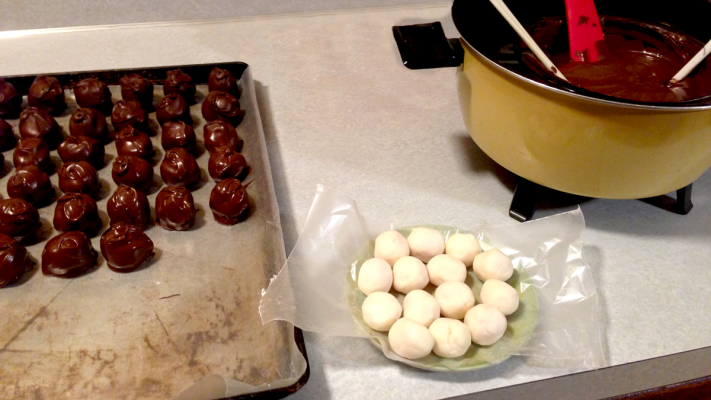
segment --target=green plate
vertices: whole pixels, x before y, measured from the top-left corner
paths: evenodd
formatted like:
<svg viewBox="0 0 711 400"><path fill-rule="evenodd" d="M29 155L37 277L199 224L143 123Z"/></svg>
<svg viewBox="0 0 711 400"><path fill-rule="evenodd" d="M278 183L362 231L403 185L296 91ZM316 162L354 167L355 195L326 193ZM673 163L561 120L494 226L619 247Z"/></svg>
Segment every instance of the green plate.
<svg viewBox="0 0 711 400"><path fill-rule="evenodd" d="M437 356L433 353L416 360L409 360L392 355L401 362L422 369L436 371L468 371L487 367L501 362L513 355L529 340L536 325L538 316L538 302L536 293L532 285L526 282L530 279L523 268L515 268L513 275L507 282L519 293L520 303L517 311L507 317L508 325L506 332L501 339L491 346L480 346L473 344L463 356L448 359ZM373 244L370 243L367 250L362 251L365 256L353 263L353 267L347 278L348 282L347 300L350 310L359 326L369 334L371 342L381 350L393 353L390 349L383 350L383 346L389 347L387 333L376 331L367 326L362 317L361 307L366 296L358 289L356 277L362 263L369 258L373 258ZM478 279L470 267L466 283L472 288L476 301L476 305L480 303L480 292L483 282ZM449 235L456 233L471 233L467 231L453 227L434 225L421 225L442 232L447 239ZM406 238L415 226L398 229ZM402 303L405 295L391 289L392 294ZM425 289L428 293L433 294L436 287L429 284ZM483 251L493 247L480 240Z"/></svg>

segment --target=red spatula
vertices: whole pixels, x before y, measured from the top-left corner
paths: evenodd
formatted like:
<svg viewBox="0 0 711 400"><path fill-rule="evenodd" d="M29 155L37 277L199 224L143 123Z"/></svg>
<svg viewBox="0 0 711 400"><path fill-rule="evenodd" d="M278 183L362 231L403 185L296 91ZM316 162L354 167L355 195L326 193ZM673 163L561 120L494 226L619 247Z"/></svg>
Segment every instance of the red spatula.
<svg viewBox="0 0 711 400"><path fill-rule="evenodd" d="M604 38L596 8L593 0L565 0L566 11L570 49L570 56L572 60L580 62L596 62L602 58L609 54Z"/></svg>

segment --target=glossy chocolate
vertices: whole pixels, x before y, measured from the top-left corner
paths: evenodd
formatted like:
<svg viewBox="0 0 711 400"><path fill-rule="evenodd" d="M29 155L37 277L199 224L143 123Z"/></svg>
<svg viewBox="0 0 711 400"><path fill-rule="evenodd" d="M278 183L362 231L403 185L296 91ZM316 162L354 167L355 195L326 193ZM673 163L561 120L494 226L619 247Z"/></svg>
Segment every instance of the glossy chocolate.
<svg viewBox="0 0 711 400"><path fill-rule="evenodd" d="M64 163L86 161L90 163L96 170L103 168L104 164L105 148L99 141L86 136L69 136L58 146L58 153L61 159Z"/></svg>
<svg viewBox="0 0 711 400"><path fill-rule="evenodd" d="M14 118L18 116L21 111L22 97L15 89L13 85L2 78L0 78L0 118Z"/></svg>
<svg viewBox="0 0 711 400"><path fill-rule="evenodd" d="M150 238L138 227L123 222L119 222L108 229L101 237L100 244L101 252L107 262L109 268L115 272L130 272L136 269L154 256L154 245Z"/></svg>
<svg viewBox="0 0 711 400"><path fill-rule="evenodd" d="M20 138L35 138L44 139L51 150L56 149L63 139L60 128L57 122L46 110L43 110L33 107L24 110L20 115L19 130Z"/></svg>
<svg viewBox="0 0 711 400"><path fill-rule="evenodd" d="M55 229L61 232L78 231L85 232L87 236L92 237L102 229L102 222L99 217L97 205L91 196L81 193L66 193L58 199L54 213L53 224Z"/></svg>
<svg viewBox="0 0 711 400"><path fill-rule="evenodd" d="M58 235L49 240L46 244L42 253L42 271L44 275L65 278L70 278L78 276L97 265L98 254L92 245L85 233L78 231L70 231Z"/></svg>
<svg viewBox="0 0 711 400"><path fill-rule="evenodd" d="M143 109L147 110L151 110L152 106L154 87L152 83L146 78L134 73L132 73L123 77L118 81L121 88L122 99L127 100L138 101Z"/></svg>
<svg viewBox="0 0 711 400"><path fill-rule="evenodd" d="M30 257L25 247L21 246L16 240L9 236L4 234L0 234L0 288L16 282L19 280L23 273L31 269L34 263Z"/></svg>
<svg viewBox="0 0 711 400"><path fill-rule="evenodd" d="M126 155L130 155L145 159L150 160L155 153L151 140L147 134L133 127L129 126L120 131L116 136L115 141L116 149L119 156Z"/></svg>
<svg viewBox="0 0 711 400"><path fill-rule="evenodd" d="M69 126L70 135L75 136L86 136L104 143L108 141L108 133L106 121L106 117L102 113L95 109L91 108L79 108L74 111L71 116Z"/></svg>
<svg viewBox="0 0 711 400"><path fill-rule="evenodd" d="M208 152L212 153L216 147L226 146L239 151L241 150L241 142L234 127L231 125L222 121L215 121L205 125L203 131L203 136L204 144Z"/></svg>
<svg viewBox="0 0 711 400"><path fill-rule="evenodd" d="M245 157L232 148L226 146L222 146L214 149L214 150L209 159L208 166L209 175L216 181L235 178L242 179L250 172Z"/></svg>
<svg viewBox="0 0 711 400"><path fill-rule="evenodd" d="M176 122L167 122L162 125L161 138L161 144L164 150L180 147L192 154L195 154L197 138L193 128L181 120Z"/></svg>
<svg viewBox="0 0 711 400"><path fill-rule="evenodd" d="M78 105L83 108L92 108L96 109L105 115L110 115L113 107L110 89L101 81L94 78L86 78L79 82L74 89L75 98Z"/></svg>
<svg viewBox="0 0 711 400"><path fill-rule="evenodd" d="M16 169L13 175L9 178L7 185L8 197L22 199L33 205L38 202L44 199L49 195L53 195L54 192L48 175L35 166L27 166Z"/></svg>
<svg viewBox="0 0 711 400"><path fill-rule="evenodd" d="M16 144L17 140L13 132L12 126L5 121L0 118L0 152L2 152L13 148Z"/></svg>
<svg viewBox="0 0 711 400"><path fill-rule="evenodd" d="M196 92L195 84L190 76L179 69L167 71L166 75L167 77L163 84L164 95L167 95L171 93L176 93L182 96L187 103L192 103Z"/></svg>
<svg viewBox="0 0 711 400"><path fill-rule="evenodd" d="M116 132L119 132L127 127L132 127L143 130L148 130L148 113L143 109L138 101L127 100L119 100L114 106L111 115L112 124Z"/></svg>
<svg viewBox="0 0 711 400"><path fill-rule="evenodd" d="M120 185L109 199L107 203L107 210L110 220L110 225L114 225L120 222L124 222L138 227L141 229L146 229L150 223L150 205L146 195L142 192L132 187L124 185Z"/></svg>
<svg viewBox="0 0 711 400"><path fill-rule="evenodd" d="M220 120L232 125L235 126L241 121L241 112L239 100L230 94L225 92L217 91L211 91L204 100L201 106L202 116L208 121Z"/></svg>
<svg viewBox="0 0 711 400"><path fill-rule="evenodd" d="M34 233L40 226L39 213L31 204L24 200L16 198L0 199L0 234L4 234L12 237L20 241Z"/></svg>
<svg viewBox="0 0 711 400"><path fill-rule="evenodd" d="M239 90L236 78L227 70L216 67L211 72L208 79L208 87L209 91L220 91L229 93L238 98L239 98Z"/></svg>
<svg viewBox="0 0 711 400"><path fill-rule="evenodd" d="M171 121L183 121L188 124L192 124L192 118L190 114L190 109L187 103L183 98L183 97L176 93L171 93L162 98L156 107L156 117L160 125L164 124Z"/></svg>
<svg viewBox="0 0 711 400"><path fill-rule="evenodd" d="M82 193L91 195L97 192L101 187L96 169L89 163L85 161L71 162L63 164L58 171L58 184L61 191L65 193Z"/></svg>
<svg viewBox="0 0 711 400"><path fill-rule="evenodd" d="M199 181L201 173L198 165L194 157L184 149L179 147L167 150L160 166L160 173L161 177L166 184L170 186L181 186L192 187Z"/></svg>
<svg viewBox="0 0 711 400"><path fill-rule="evenodd" d="M250 205L247 193L239 180L235 179L226 179L217 183L211 192L209 204L216 222L226 225L233 225L244 220L248 217Z"/></svg>
<svg viewBox="0 0 711 400"><path fill-rule="evenodd" d="M33 165L38 167L47 173L52 173L54 169L54 165L50 158L50 151L48 145L44 140L37 138L29 138L25 139L20 139L13 153L13 163L16 168Z"/></svg>
<svg viewBox="0 0 711 400"><path fill-rule="evenodd" d="M126 185L137 189L144 192L150 189L153 179L153 168L149 162L139 157L127 155L129 156L118 156L114 161L112 167L112 178L117 185Z"/></svg>
<svg viewBox="0 0 711 400"><path fill-rule="evenodd" d="M67 105L65 99L64 91L58 80L54 76L40 75L35 78L28 91L28 103L31 107L35 107L47 111L53 115L61 114L66 109Z"/></svg>
<svg viewBox="0 0 711 400"><path fill-rule="evenodd" d="M163 228L167 230L178 231L182 231L190 229L195 224L196 210L192 194L187 188L180 186L169 186L162 189L157 196L155 205L157 222Z"/></svg>

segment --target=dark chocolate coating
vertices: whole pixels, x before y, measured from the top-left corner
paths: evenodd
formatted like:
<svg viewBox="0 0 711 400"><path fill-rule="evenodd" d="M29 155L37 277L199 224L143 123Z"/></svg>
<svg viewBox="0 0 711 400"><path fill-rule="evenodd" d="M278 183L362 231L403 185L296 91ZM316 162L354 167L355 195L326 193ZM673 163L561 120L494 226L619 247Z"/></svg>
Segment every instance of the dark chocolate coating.
<svg viewBox="0 0 711 400"><path fill-rule="evenodd" d="M167 122L174 121L183 121L191 125L193 121L190 113L190 109L186 101L183 97L176 93L171 93L162 98L156 107L156 117L160 125L162 125Z"/></svg>
<svg viewBox="0 0 711 400"><path fill-rule="evenodd" d="M208 170L209 174L216 182L224 179L243 178L248 174L249 170L245 157L232 148L226 146L222 146L214 149L214 150L209 159L208 166Z"/></svg>
<svg viewBox="0 0 711 400"><path fill-rule="evenodd" d="M44 140L37 138L28 138L26 139L20 139L13 153L13 163L16 168L33 165L38 167L47 173L53 172L54 166L50 158L50 151L48 145Z"/></svg>
<svg viewBox="0 0 711 400"><path fill-rule="evenodd" d="M54 213L53 224L55 229L61 232L78 231L85 232L87 236L92 237L102 229L102 222L99 217L97 205L91 196L81 193L66 193L58 199Z"/></svg>
<svg viewBox="0 0 711 400"><path fill-rule="evenodd" d="M9 236L4 234L0 234L0 288L18 281L24 272L31 269L34 264L25 247L21 246L16 240Z"/></svg>
<svg viewBox="0 0 711 400"><path fill-rule="evenodd" d="M65 99L64 91L58 80L54 76L40 75L35 78L29 89L28 96L28 103L30 106L45 110L54 115L60 114L66 109L67 105Z"/></svg>
<svg viewBox="0 0 711 400"><path fill-rule="evenodd" d="M119 81L121 91L122 99L127 100L138 101L143 109L148 110L152 109L152 105L154 89L153 84L146 78L134 73L132 73L122 77Z"/></svg>
<svg viewBox="0 0 711 400"><path fill-rule="evenodd" d="M208 152L212 153L216 147L226 146L239 151L241 146L241 142L234 127L231 125L222 121L214 121L204 126L203 135L204 144Z"/></svg>
<svg viewBox="0 0 711 400"><path fill-rule="evenodd" d="M19 130L21 138L39 138L45 140L51 150L56 149L63 139L60 128L57 122L46 110L43 110L33 107L24 110L20 115Z"/></svg>
<svg viewBox="0 0 711 400"><path fill-rule="evenodd" d="M0 118L14 118L18 116L21 111L22 97L15 89L13 85L2 78L0 78Z"/></svg>
<svg viewBox="0 0 711 400"><path fill-rule="evenodd" d="M93 108L79 108L74 111L71 116L69 126L70 135L75 136L86 136L104 143L108 141L108 133L105 115Z"/></svg>
<svg viewBox="0 0 711 400"><path fill-rule="evenodd" d="M77 104L83 108L92 108L96 109L105 115L110 115L113 107L110 90L102 81L94 78L86 78L79 82L74 88L74 92Z"/></svg>
<svg viewBox="0 0 711 400"><path fill-rule="evenodd" d="M241 112L239 100L230 94L225 92L217 91L211 91L204 100L201 106L202 116L208 121L221 120L234 126L238 124L241 118Z"/></svg>
<svg viewBox="0 0 711 400"><path fill-rule="evenodd" d="M226 225L233 225L244 220L248 217L250 205L247 193L239 180L235 179L226 179L217 183L211 192L209 204L216 222Z"/></svg>
<svg viewBox="0 0 711 400"><path fill-rule="evenodd" d="M107 210L110 220L110 225L114 225L120 222L124 222L138 227L141 229L146 229L150 223L150 205L146 195L142 192L132 187L124 185L120 185L109 199L107 203Z"/></svg>
<svg viewBox="0 0 711 400"><path fill-rule="evenodd" d="M91 195L97 192L101 187L96 169L89 163L85 161L71 162L63 164L58 171L58 184L61 191L65 193L82 193Z"/></svg>
<svg viewBox="0 0 711 400"><path fill-rule="evenodd" d="M168 150L173 148L182 147L190 153L195 155L195 150L197 139L193 128L189 125L182 121L175 122L167 122L162 125L161 140L161 144L164 150Z"/></svg>
<svg viewBox="0 0 711 400"><path fill-rule="evenodd" d="M176 93L182 96L187 103L192 103L196 92L195 84L190 76L179 69L167 71L166 75L167 77L163 84L164 95L167 95L171 93Z"/></svg>
<svg viewBox="0 0 711 400"><path fill-rule="evenodd" d="M51 183L48 175L35 166L27 166L16 169L13 175L9 178L7 185L8 197L22 199L33 205L42 200L48 195L53 193Z"/></svg>
<svg viewBox="0 0 711 400"><path fill-rule="evenodd" d="M17 139L14 134L12 126L5 121L0 118L0 152L5 151L11 149L16 145Z"/></svg>
<svg viewBox="0 0 711 400"><path fill-rule="evenodd" d="M239 98L239 90L236 78L227 70L216 67L211 71L208 80L208 88L210 92L215 91L220 91L229 93L238 98Z"/></svg>
<svg viewBox="0 0 711 400"><path fill-rule="evenodd" d="M194 157L184 149L178 147L166 151L164 158L160 166L160 173L161 177L166 184L170 186L181 186L192 187L199 181L201 172L197 163Z"/></svg>
<svg viewBox="0 0 711 400"><path fill-rule="evenodd" d="M112 178L117 185L125 185L133 187L144 192L151 188L153 177L153 168L149 162L143 159L133 156L118 156L114 161L112 168Z"/></svg>
<svg viewBox="0 0 711 400"><path fill-rule="evenodd" d="M5 234L14 238L20 241L34 233L40 226L39 213L31 204L24 200L15 198L9 198L0 200L0 234Z"/></svg>
<svg viewBox="0 0 711 400"><path fill-rule="evenodd" d="M136 269L154 256L154 245L150 238L138 227L123 222L119 222L108 229L102 236L100 242L101 253L105 258L110 269L116 272L130 272Z"/></svg>
<svg viewBox="0 0 711 400"><path fill-rule="evenodd" d="M97 264L98 254L92 245L85 233L78 231L70 231L58 235L49 240L46 244L42 253L42 271L44 275L65 278L70 278L78 276L84 273Z"/></svg>
<svg viewBox="0 0 711 400"><path fill-rule="evenodd" d="M124 155L130 155L145 159L150 160L155 153L153 147L151 140L147 134L133 127L129 126L117 133L115 140L116 149L119 156Z"/></svg>
<svg viewBox="0 0 711 400"><path fill-rule="evenodd" d="M98 170L104 166L104 161L105 151L104 147L99 141L86 136L69 136L58 146L58 153L61 159L64 163L84 161L88 162Z"/></svg>
<svg viewBox="0 0 711 400"><path fill-rule="evenodd" d="M119 100L114 106L111 115L112 124L116 132L119 132L123 129L130 126L137 129L148 130L148 117L147 112L143 109L138 101L127 100Z"/></svg>
<svg viewBox="0 0 711 400"><path fill-rule="evenodd" d="M155 205L157 222L163 228L167 230L178 231L182 231L190 229L195 224L196 210L192 194L187 188L180 186L169 186L162 189L157 196Z"/></svg>

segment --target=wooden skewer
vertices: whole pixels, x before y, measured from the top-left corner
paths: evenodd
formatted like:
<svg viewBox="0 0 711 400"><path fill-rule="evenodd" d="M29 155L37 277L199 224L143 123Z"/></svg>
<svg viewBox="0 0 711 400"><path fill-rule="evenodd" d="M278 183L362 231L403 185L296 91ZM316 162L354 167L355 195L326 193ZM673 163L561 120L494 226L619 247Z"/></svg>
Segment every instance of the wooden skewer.
<svg viewBox="0 0 711 400"><path fill-rule="evenodd" d="M540 48L512 13L508 7L504 4L503 0L490 0L490 1L518 34L521 38L544 65L547 69L563 80L568 81L565 77Z"/></svg>
<svg viewBox="0 0 711 400"><path fill-rule="evenodd" d="M701 63L706 56L711 52L711 41L710 41L678 72L673 77L669 82L669 84L674 84L684 79L697 65Z"/></svg>

